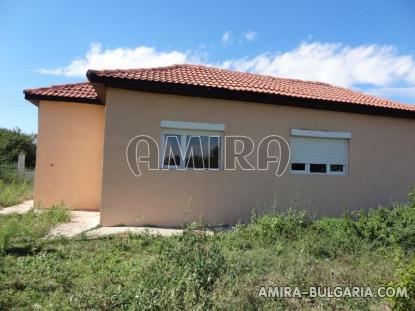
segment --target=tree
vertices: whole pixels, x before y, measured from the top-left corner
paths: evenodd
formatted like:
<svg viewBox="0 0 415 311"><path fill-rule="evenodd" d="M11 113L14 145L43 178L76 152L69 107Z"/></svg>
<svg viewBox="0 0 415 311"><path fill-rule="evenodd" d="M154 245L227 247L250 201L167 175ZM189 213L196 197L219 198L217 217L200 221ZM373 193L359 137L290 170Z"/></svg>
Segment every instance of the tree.
<svg viewBox="0 0 415 311"><path fill-rule="evenodd" d="M31 168L35 168L36 150L36 134L24 134L18 127L12 130L3 128L0 128L0 162L12 163L17 162L19 152L24 152L26 155L26 167Z"/></svg>

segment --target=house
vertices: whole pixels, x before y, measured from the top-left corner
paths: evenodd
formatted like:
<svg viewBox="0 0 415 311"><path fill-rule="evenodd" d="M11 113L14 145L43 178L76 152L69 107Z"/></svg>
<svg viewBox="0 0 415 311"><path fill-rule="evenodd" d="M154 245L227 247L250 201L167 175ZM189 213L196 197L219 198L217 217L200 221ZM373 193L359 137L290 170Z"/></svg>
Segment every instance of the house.
<svg viewBox="0 0 415 311"><path fill-rule="evenodd" d="M253 210L298 208L310 210L314 215L340 215L344 209L365 209L396 201L405 201L408 191L415 183L415 106L402 104L324 83L272 77L195 65L184 64L158 68L123 70L88 70L88 82L24 90L25 98L38 107L39 121L34 201L47 207L62 201L76 209L101 211L101 225L137 225L180 226L187 221L201 219L210 223L230 224L248 220ZM279 151L267 170L256 165L260 142L271 135L279 136L282 141L267 145L266 156ZM241 137L232 147L243 149L245 141L254 144L240 159L229 158L224 150L228 137ZM199 151L199 157L188 161L189 154L185 150L194 140L211 149ZM148 142L139 144L138 137L150 137ZM281 152L285 140L291 150ZM147 155L148 165L140 163ZM152 153L153 143L160 149ZM239 149L232 154L243 154Z"/></svg>

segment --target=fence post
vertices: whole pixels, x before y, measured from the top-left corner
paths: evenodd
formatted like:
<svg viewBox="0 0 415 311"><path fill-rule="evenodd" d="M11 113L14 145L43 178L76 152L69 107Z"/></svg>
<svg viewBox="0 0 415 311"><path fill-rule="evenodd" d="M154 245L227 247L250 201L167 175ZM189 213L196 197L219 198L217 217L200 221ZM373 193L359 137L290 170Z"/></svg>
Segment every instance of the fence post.
<svg viewBox="0 0 415 311"><path fill-rule="evenodd" d="M18 156L18 171L19 173L24 174L25 168L25 153L21 152L20 152Z"/></svg>

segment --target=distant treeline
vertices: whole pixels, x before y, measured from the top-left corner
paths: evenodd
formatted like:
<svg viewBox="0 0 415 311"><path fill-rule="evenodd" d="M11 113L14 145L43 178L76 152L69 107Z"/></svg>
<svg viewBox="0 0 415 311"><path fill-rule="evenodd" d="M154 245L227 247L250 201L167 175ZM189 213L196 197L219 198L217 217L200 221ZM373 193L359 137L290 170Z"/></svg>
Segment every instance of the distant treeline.
<svg viewBox="0 0 415 311"><path fill-rule="evenodd" d="M19 128L11 129L0 128L0 163L12 163L17 162L19 152L24 152L26 155L26 168L34 168L36 159L36 144L37 134L29 134L23 133Z"/></svg>

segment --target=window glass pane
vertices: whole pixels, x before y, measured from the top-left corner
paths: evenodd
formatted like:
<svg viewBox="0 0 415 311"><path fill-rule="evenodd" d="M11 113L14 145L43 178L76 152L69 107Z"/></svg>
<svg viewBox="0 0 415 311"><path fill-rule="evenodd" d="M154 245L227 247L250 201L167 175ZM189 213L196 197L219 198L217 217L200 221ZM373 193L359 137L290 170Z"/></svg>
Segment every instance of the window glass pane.
<svg viewBox="0 0 415 311"><path fill-rule="evenodd" d="M305 171L305 163L292 163L291 166L291 170L296 171Z"/></svg>
<svg viewBox="0 0 415 311"><path fill-rule="evenodd" d="M206 167L204 159L207 159L208 143L208 136L186 136L186 145L187 143L185 161L186 167L191 168L198 168L202 169Z"/></svg>
<svg viewBox="0 0 415 311"><path fill-rule="evenodd" d="M216 136L213 136L209 137L209 161L208 159L209 168L214 169L219 169L220 146L220 137Z"/></svg>
<svg viewBox="0 0 415 311"><path fill-rule="evenodd" d="M164 137L165 144L164 153L163 165L166 166L180 166L181 159L180 152L181 139L181 135L167 134Z"/></svg>
<svg viewBox="0 0 415 311"><path fill-rule="evenodd" d="M340 164L331 164L330 167L330 171L333 172L343 172L344 168L344 165Z"/></svg>
<svg viewBox="0 0 415 311"><path fill-rule="evenodd" d="M207 168L218 169L219 167L220 141L220 137L214 136L186 136L186 142L187 146L186 150L185 161L186 167L190 168L207 169Z"/></svg>
<svg viewBox="0 0 415 311"><path fill-rule="evenodd" d="M326 173L327 168L326 164L310 164L310 172L313 173Z"/></svg>

